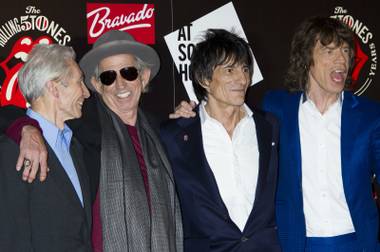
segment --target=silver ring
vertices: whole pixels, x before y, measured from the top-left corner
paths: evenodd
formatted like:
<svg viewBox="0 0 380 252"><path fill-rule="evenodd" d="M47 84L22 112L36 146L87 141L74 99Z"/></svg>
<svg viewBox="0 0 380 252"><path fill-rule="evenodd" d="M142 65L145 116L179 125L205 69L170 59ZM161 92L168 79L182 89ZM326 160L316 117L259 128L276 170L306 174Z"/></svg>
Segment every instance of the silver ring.
<svg viewBox="0 0 380 252"><path fill-rule="evenodd" d="M23 167L27 167L31 166L31 161L28 159L24 159L23 165L25 166Z"/></svg>

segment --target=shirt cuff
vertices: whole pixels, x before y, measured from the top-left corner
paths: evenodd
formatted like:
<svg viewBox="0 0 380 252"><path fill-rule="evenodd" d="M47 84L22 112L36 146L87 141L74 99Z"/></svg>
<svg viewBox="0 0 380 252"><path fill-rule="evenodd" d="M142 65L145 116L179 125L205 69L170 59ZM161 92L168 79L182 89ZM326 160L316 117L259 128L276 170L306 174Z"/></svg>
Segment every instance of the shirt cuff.
<svg viewBox="0 0 380 252"><path fill-rule="evenodd" d="M41 133L42 135L42 130L39 125L38 121L28 116L24 116L17 119L7 128L6 132L5 132L8 137L14 141L19 145L21 140L22 127L30 125L38 129Z"/></svg>

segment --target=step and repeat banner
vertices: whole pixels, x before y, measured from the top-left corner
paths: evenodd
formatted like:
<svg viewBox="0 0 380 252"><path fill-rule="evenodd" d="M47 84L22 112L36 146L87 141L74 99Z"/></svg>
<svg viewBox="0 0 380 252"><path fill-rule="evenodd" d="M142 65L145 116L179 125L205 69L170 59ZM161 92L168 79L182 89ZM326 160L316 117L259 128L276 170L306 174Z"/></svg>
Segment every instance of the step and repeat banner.
<svg viewBox="0 0 380 252"><path fill-rule="evenodd" d="M189 61L193 48L203 31L208 28L225 28L236 32L248 40L255 58L255 65L253 78L254 82L248 93L248 103L259 105L266 90L283 88L283 80L287 65L291 38L297 25L307 17L318 15L328 16L342 20L350 26L357 36L356 47L357 54L351 89L358 95L366 96L380 101L379 69L377 62L377 56L380 49L380 3L372 0L351 1L278 1L272 0L258 1L246 0L230 1L178 0L134 1L123 0L111 1L87 1L81 0L47 1L16 0L18 1L3 1L0 18L0 106L14 104L25 108L26 104L18 88L17 74L32 47L39 43L55 43L72 46L76 52L78 61L102 33L112 29L116 29L129 32L138 40L155 48L159 53L161 60L161 68L159 74L151 83L149 92L143 96L142 103L145 108L164 119L182 99L195 99L188 73Z"/></svg>

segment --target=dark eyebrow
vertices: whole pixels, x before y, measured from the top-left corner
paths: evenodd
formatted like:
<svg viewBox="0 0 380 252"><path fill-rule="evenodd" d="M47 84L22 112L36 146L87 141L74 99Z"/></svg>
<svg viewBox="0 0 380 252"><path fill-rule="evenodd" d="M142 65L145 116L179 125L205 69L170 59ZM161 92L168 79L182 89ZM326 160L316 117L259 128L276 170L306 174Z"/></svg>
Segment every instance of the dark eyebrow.
<svg viewBox="0 0 380 252"><path fill-rule="evenodd" d="M339 47L337 46L333 46L325 45L327 46L322 46L322 49L335 49Z"/></svg>

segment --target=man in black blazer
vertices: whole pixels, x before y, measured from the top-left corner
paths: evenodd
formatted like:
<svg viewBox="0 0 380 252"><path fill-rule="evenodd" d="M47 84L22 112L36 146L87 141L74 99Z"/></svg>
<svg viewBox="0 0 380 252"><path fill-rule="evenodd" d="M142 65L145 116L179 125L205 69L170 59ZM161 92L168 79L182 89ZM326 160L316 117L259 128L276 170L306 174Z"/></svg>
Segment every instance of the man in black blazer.
<svg viewBox="0 0 380 252"><path fill-rule="evenodd" d="M39 122L48 151L49 179L44 182L36 181L30 184L21 180L21 174L14 169L19 153L19 147L14 141L4 135L0 138L0 251L24 252L29 251L54 251L91 252L91 212L90 191L88 177L83 163L82 148L77 140L73 138L71 130L64 122L69 119L80 118L83 101L89 97L89 92L83 82L82 72L75 61L75 54L72 48L55 45L39 45L34 48L28 57L27 61L19 73L19 85L23 94L31 106L27 112L27 116L33 118ZM30 160L24 160L24 166L32 165Z"/></svg>
<svg viewBox="0 0 380 252"><path fill-rule="evenodd" d="M224 30L211 29L206 32L205 40L196 45L191 58L191 73L194 89L200 104L196 109L197 115L192 118L181 118L167 123L161 130L161 137L170 159L179 195L183 218L184 236L184 251L190 252L225 251L280 251L275 221L274 208L277 171L277 145L278 137L277 126L273 117L258 111L253 111L244 104L246 91L250 84L253 71L253 58L247 42L236 35Z"/></svg>

